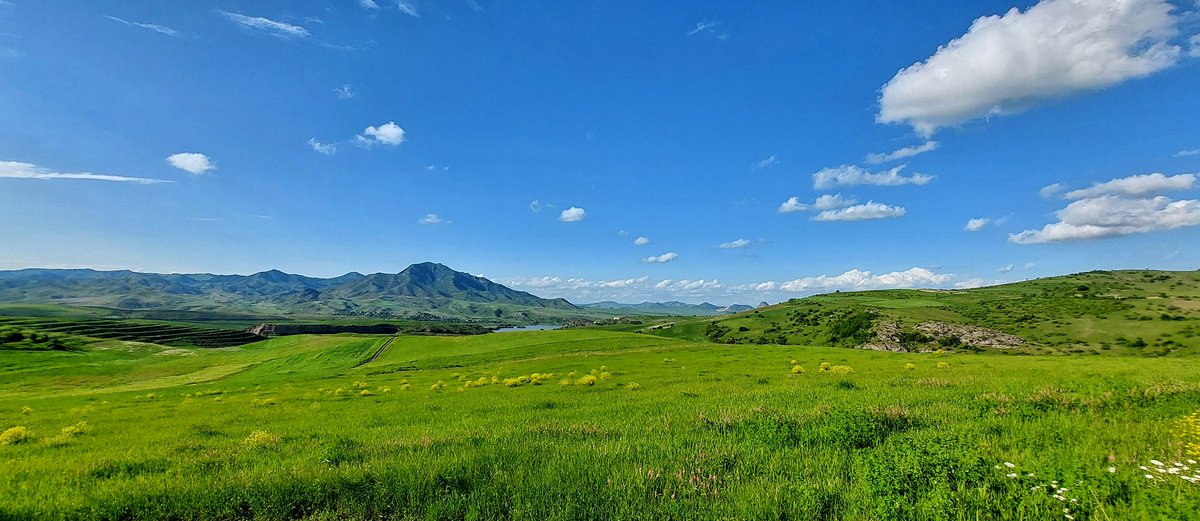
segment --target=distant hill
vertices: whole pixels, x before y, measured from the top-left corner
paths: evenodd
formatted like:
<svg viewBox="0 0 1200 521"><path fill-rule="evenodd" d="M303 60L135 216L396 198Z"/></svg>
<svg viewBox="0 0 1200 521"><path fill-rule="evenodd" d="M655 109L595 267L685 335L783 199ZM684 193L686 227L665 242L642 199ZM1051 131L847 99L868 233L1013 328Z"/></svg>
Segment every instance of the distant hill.
<svg viewBox="0 0 1200 521"><path fill-rule="evenodd" d="M651 314L685 316L707 316L727 314L753 309L752 306L735 304L730 306L722 307L706 302L699 304L689 304L677 301L657 302L643 302L639 304L630 304L611 301L602 301L579 306L586 309L599 309L610 310L635 314Z"/></svg>
<svg viewBox="0 0 1200 521"><path fill-rule="evenodd" d="M1089 272L966 290L884 290L834 293L807 297L728 316L679 320L667 326L648 327L643 332L686 339L718 342L840 346L892 351L970 350L1015 353L1139 354L1153 356L1200 354L1200 271L1125 270Z"/></svg>
<svg viewBox="0 0 1200 521"><path fill-rule="evenodd" d="M175 310L236 313L338 315L429 319L484 319L524 323L543 321L556 322L588 315L565 299L546 299L434 263L426 262L412 265L398 273L348 274L332 278L309 277L272 270L249 275L165 274L79 269L29 269L0 272L0 303L43 304L49 303L79 306L95 306L128 310Z"/></svg>

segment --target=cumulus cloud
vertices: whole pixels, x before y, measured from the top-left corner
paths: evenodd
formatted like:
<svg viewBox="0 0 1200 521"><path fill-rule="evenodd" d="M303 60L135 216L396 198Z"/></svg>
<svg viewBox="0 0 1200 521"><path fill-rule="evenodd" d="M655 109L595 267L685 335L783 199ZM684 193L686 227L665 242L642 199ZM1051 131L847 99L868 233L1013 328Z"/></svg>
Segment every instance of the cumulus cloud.
<svg viewBox="0 0 1200 521"><path fill-rule="evenodd" d="M812 204L801 203L797 197L791 197L777 208L779 213L790 213L809 210L829 210L846 207L856 203L856 199L844 197L840 194L826 194L819 196Z"/></svg>
<svg viewBox="0 0 1200 521"><path fill-rule="evenodd" d="M866 162L870 164L879 164L912 157L921 154L938 149L939 143L936 141L927 141L920 145L904 147L888 153L871 153L866 158Z"/></svg>
<svg viewBox="0 0 1200 521"><path fill-rule="evenodd" d="M855 165L841 165L841 166L822 169L812 175L814 188L821 190L829 189L839 186L866 185L884 186L915 185L924 185L932 180L933 176L917 173L907 176L900 174L907 165L901 165L888 170L874 173Z"/></svg>
<svg viewBox="0 0 1200 521"><path fill-rule="evenodd" d="M755 162L751 164L751 168L756 169L761 169L766 168L775 164L778 163L777 154L773 154L768 157L761 160Z"/></svg>
<svg viewBox="0 0 1200 521"><path fill-rule="evenodd" d="M200 175L216 168L212 163L209 157L201 153L186 152L173 154L165 159L174 167L188 172L194 175Z"/></svg>
<svg viewBox="0 0 1200 521"><path fill-rule="evenodd" d="M310 138L308 142L309 146L315 151L325 155L333 155L336 151L336 145L322 143L314 138Z"/></svg>
<svg viewBox="0 0 1200 521"><path fill-rule="evenodd" d="M1103 195L1114 195L1139 196L1147 194L1190 189L1195 185L1196 175L1192 174L1182 174L1171 176L1166 176L1161 173L1151 173L1120 178L1098 183L1089 188L1071 191L1063 196L1067 199L1077 199L1097 197Z"/></svg>
<svg viewBox="0 0 1200 521"><path fill-rule="evenodd" d="M585 209L572 206L560 213L559 219L561 222L568 223L578 222L584 220L586 213Z"/></svg>
<svg viewBox="0 0 1200 521"><path fill-rule="evenodd" d="M88 180L131 183L136 184L149 184L168 183L173 181L160 179L120 176L85 172L65 173L57 172L28 163L9 161L0 161L0 178L33 179L49 180L54 179L81 180Z"/></svg>
<svg viewBox="0 0 1200 521"><path fill-rule="evenodd" d="M225 16L232 21L246 28L262 31L273 36L284 38L305 38L311 35L309 31L303 27L261 17L255 17L224 11L219 11Z"/></svg>
<svg viewBox="0 0 1200 521"><path fill-rule="evenodd" d="M639 236L632 242L636 246L642 246L650 243L650 241L647 237Z"/></svg>
<svg viewBox="0 0 1200 521"><path fill-rule="evenodd" d="M667 263L672 261L678 258L678 254L675 252L668 252L661 255L647 257L642 260L643 263Z"/></svg>
<svg viewBox="0 0 1200 521"><path fill-rule="evenodd" d="M105 15L106 19L132 27L136 27L149 30L172 37L178 37L179 33L174 29L165 26L154 24L128 21L118 17Z"/></svg>
<svg viewBox="0 0 1200 521"><path fill-rule="evenodd" d="M442 224L446 222L435 213L429 213L417 221L420 224L427 225L431 225Z"/></svg>
<svg viewBox="0 0 1200 521"><path fill-rule="evenodd" d="M990 222L990 218L971 218L964 227L964 230L971 232L975 232L981 229Z"/></svg>
<svg viewBox="0 0 1200 521"><path fill-rule="evenodd" d="M355 137L355 141L362 145L367 146L378 144L393 146L399 145L404 142L406 138L406 131L393 122L389 122L378 126L368 126L362 133Z"/></svg>
<svg viewBox="0 0 1200 521"><path fill-rule="evenodd" d="M1181 57L1181 49L1169 42L1177 33L1179 17L1173 14L1173 5L1166 0L1044 0L1023 12L1015 7L1004 14L976 18L966 34L942 46L928 59L903 69L881 88L879 123L908 123L921 135L930 136L942 127L955 125L979 117L1016 113L1046 99L1109 86L1134 78L1143 77L1173 66Z"/></svg>
<svg viewBox="0 0 1200 521"><path fill-rule="evenodd" d="M1009 235L1009 241L1018 244L1031 244L1104 238L1200 225L1200 200L1173 200L1164 196L1149 198L1129 198L1113 195L1103 195L1098 197L1081 199L1070 203L1067 207L1055 213L1060 221L1049 224L1038 230L1028 230Z"/></svg>
<svg viewBox="0 0 1200 521"><path fill-rule="evenodd" d="M840 209L822 211L811 219L815 221L858 221L902 217L907 211L902 207L883 204L870 201L864 204L851 206Z"/></svg>
<svg viewBox="0 0 1200 521"><path fill-rule="evenodd" d="M722 243L717 248L726 249L737 249L744 248L750 245L750 241L744 238L728 242Z"/></svg>
<svg viewBox="0 0 1200 521"><path fill-rule="evenodd" d="M852 269L836 276L822 275L814 277L806 277L788 281L778 285L778 289L789 292L802 292L811 290L834 289L909 288L944 284L952 279L954 275L937 273L927 268L914 267L905 271L897 271L876 275L871 272L857 269Z"/></svg>

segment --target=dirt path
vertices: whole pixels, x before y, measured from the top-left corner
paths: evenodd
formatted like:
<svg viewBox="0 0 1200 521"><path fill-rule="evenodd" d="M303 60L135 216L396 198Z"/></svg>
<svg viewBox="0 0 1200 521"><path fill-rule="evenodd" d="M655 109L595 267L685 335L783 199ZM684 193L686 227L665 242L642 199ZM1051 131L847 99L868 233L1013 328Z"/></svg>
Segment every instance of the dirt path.
<svg viewBox="0 0 1200 521"><path fill-rule="evenodd" d="M392 336L367 360L354 367L360 367L364 365L368 364L374 361L380 357L389 345L395 341L397 337L396 336Z"/></svg>

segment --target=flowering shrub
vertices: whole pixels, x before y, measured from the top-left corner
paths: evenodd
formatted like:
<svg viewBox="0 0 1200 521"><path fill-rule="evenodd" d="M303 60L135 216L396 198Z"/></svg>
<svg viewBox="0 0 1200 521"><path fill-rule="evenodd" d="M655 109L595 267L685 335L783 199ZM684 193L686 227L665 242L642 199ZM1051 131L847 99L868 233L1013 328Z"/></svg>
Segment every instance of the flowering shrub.
<svg viewBox="0 0 1200 521"><path fill-rule="evenodd" d="M625 388L628 390L636 390L640 388L639 384L635 382L631 382L627 384L626 384Z"/></svg>
<svg viewBox="0 0 1200 521"><path fill-rule="evenodd" d="M253 405L256 407L268 407L277 405L279 403L278 399L274 398L265 398L265 399L253 401Z"/></svg>
<svg viewBox="0 0 1200 521"><path fill-rule="evenodd" d="M580 377L576 382L576 384L579 385L591 386L595 385L598 380L596 376L590 374Z"/></svg>
<svg viewBox="0 0 1200 521"><path fill-rule="evenodd" d="M28 406L24 406L20 409L20 413L23 415L28 415L34 410Z"/></svg>
<svg viewBox="0 0 1200 521"><path fill-rule="evenodd" d="M790 365L794 366L798 365L798 361L794 359L793 359L791 360L790 361Z"/></svg>
<svg viewBox="0 0 1200 521"><path fill-rule="evenodd" d="M368 387L370 385L366 382L361 381L358 381L354 382L353 387L359 389L364 389Z"/></svg>
<svg viewBox="0 0 1200 521"><path fill-rule="evenodd" d="M1193 458L1200 458L1200 411L1196 411L1190 415L1183 418L1177 422L1174 432L1177 438L1179 438L1183 446L1184 451L1187 456Z"/></svg>
<svg viewBox="0 0 1200 521"><path fill-rule="evenodd" d="M832 374L848 374L853 372L852 367L844 365L836 365L828 367L828 371Z"/></svg>
<svg viewBox="0 0 1200 521"><path fill-rule="evenodd" d="M443 380L438 380L438 381L431 385L431 390L438 390L442 389L446 387L446 385Z"/></svg>
<svg viewBox="0 0 1200 521"><path fill-rule="evenodd" d="M49 446L56 447L68 444L75 436L89 432L91 428L85 421L81 421L76 424L62 428L60 434L56 436L44 439L42 442Z"/></svg>
<svg viewBox="0 0 1200 521"><path fill-rule="evenodd" d="M796 374L801 374L805 373L805 371L803 367L799 365L793 365L791 369L791 373Z"/></svg>
<svg viewBox="0 0 1200 521"><path fill-rule="evenodd" d="M903 368L907 371L912 371L916 369L915 365L911 363L906 363Z"/></svg>
<svg viewBox="0 0 1200 521"><path fill-rule="evenodd" d="M254 449L272 447L276 445L280 440L279 436L274 436L267 432L262 430L255 430L242 442L246 447Z"/></svg>
<svg viewBox="0 0 1200 521"><path fill-rule="evenodd" d="M0 433L0 446L17 444L25 442L33 438L33 433L24 426L16 426L6 430L2 433Z"/></svg>
<svg viewBox="0 0 1200 521"><path fill-rule="evenodd" d="M938 362L936 367L939 369L949 369L950 365L946 362Z"/></svg>
<svg viewBox="0 0 1200 521"><path fill-rule="evenodd" d="M818 372L828 372L831 366L828 362L822 362L819 366Z"/></svg>
<svg viewBox="0 0 1200 521"><path fill-rule="evenodd" d="M373 392L368 389L362 389L359 393L360 396L365 397L373 396L374 394Z"/></svg>

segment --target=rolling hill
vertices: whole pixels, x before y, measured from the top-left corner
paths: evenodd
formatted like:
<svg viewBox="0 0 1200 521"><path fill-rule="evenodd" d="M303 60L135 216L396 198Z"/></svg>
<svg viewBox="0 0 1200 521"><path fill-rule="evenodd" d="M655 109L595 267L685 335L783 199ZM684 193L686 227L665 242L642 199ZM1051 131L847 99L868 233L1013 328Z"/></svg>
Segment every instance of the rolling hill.
<svg viewBox="0 0 1200 521"><path fill-rule="evenodd" d="M1012 353L1132 353L1149 355L1192 354L1200 352L1200 271L1183 272L1131 270L1127 271L1096 271L967 290L889 290L834 293L802 298L721 318L691 319L641 328L643 332L670 337L735 344L790 344L853 347L887 351L990 350Z"/></svg>

